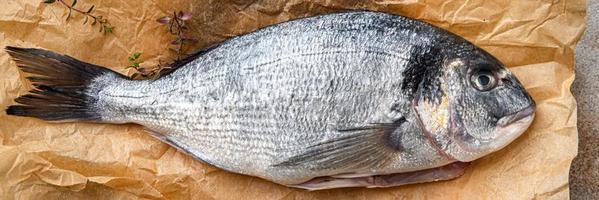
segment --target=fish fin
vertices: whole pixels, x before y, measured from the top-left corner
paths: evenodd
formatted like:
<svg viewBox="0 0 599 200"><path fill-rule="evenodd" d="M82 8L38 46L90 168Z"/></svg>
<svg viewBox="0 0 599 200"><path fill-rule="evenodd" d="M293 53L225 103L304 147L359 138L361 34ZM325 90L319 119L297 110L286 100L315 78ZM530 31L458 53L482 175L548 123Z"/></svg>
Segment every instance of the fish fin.
<svg viewBox="0 0 599 200"><path fill-rule="evenodd" d="M188 149L190 148L185 146L185 145L170 138L165 134L158 131L153 130L147 127L144 127L143 130L153 137L166 144L172 147L178 151L206 164L211 166L221 168L209 162L205 159L195 154L189 150Z"/></svg>
<svg viewBox="0 0 599 200"><path fill-rule="evenodd" d="M344 173L340 174L332 175L329 177L336 178L352 178L365 177L378 175L372 172L367 172L365 173Z"/></svg>
<svg viewBox="0 0 599 200"><path fill-rule="evenodd" d="M144 127L143 130L155 138L164 143L165 143L181 152L200 160L202 159L200 159L191 152L184 147L180 144L174 141L169 138L164 134L160 132Z"/></svg>
<svg viewBox="0 0 599 200"><path fill-rule="evenodd" d="M302 165L314 170L333 169L350 169L373 168L379 168L387 165L398 152L402 150L401 144L392 144L391 140L395 141L402 136L397 130L405 120L403 119L393 123L384 123L370 124L366 126L340 129L337 131L347 133L346 136L341 137L322 142L309 146L305 151L273 166L278 167L288 167Z"/></svg>
<svg viewBox="0 0 599 200"><path fill-rule="evenodd" d="M51 121L100 121L100 115L88 106L97 99L86 90L95 78L107 74L118 74L106 68L99 66L79 61L71 57L40 49L12 47L7 46L6 51L13 59L22 71L31 74L27 79L31 81L34 87L28 94L19 97L14 100L21 105L11 105L6 110L6 114L11 115L33 117Z"/></svg>
<svg viewBox="0 0 599 200"><path fill-rule="evenodd" d="M165 69L159 72L158 78L168 75L180 68L186 65L194 60L220 45L220 43L216 44L208 47L197 51L177 60L171 64Z"/></svg>
<svg viewBox="0 0 599 200"><path fill-rule="evenodd" d="M464 174L465 170L469 164L464 162L457 162L435 168L417 171L391 174L373 175L346 177L317 177L301 184L289 185L287 186L311 190L319 190L336 188L355 187L380 188L389 187L437 181L454 179Z"/></svg>

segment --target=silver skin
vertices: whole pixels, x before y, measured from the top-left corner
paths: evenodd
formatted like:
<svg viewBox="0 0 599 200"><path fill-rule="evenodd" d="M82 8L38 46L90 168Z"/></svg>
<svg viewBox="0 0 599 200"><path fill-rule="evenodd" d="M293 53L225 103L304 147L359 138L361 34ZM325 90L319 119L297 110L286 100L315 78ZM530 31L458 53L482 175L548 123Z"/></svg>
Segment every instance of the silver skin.
<svg viewBox="0 0 599 200"><path fill-rule="evenodd" d="M534 103L518 81L502 64L487 53L457 36L425 23L394 15L372 12L346 12L299 19L267 27L246 35L232 38L207 51L174 72L157 80L133 81L111 73L107 73L93 80L86 92L98 100L89 107L99 113L102 123L136 123L148 127L155 136L205 162L228 171L259 177L282 184L298 186L316 177L357 177L410 172L440 167L456 162L468 162L503 148L526 130L534 115ZM476 86L481 66L491 72L492 89L482 92ZM351 186L342 184L326 188Z"/></svg>

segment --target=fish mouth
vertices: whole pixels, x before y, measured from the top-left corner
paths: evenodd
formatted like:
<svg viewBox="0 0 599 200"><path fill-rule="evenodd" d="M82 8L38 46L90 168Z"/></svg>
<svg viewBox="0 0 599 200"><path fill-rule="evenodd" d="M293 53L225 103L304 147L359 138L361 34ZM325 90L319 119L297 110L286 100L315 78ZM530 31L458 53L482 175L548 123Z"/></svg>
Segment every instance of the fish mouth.
<svg viewBox="0 0 599 200"><path fill-rule="evenodd" d="M493 140L488 143L488 147L489 153L501 149L506 146L518 137L527 130L527 128L531 125L535 115L535 106L531 106L517 112L514 114L506 116L500 119L497 124L498 124L494 135L496 136Z"/></svg>
<svg viewBox="0 0 599 200"><path fill-rule="evenodd" d="M515 123L520 123L524 121L528 121L532 119L534 116L535 110L535 106L533 105L528 107L516 112L516 113L502 117L497 123L497 126L503 128L511 125Z"/></svg>
<svg viewBox="0 0 599 200"><path fill-rule="evenodd" d="M497 123L494 131L489 135L491 136L485 138L475 137L469 134L465 134L469 137L476 139L479 143L475 146L470 145L463 140L465 139L454 138L453 141L464 151L476 154L477 156L463 157L460 159L456 159L462 162L468 162L479 158L483 156L503 148L524 133L532 123L535 116L535 106L532 105L512 114L502 117Z"/></svg>

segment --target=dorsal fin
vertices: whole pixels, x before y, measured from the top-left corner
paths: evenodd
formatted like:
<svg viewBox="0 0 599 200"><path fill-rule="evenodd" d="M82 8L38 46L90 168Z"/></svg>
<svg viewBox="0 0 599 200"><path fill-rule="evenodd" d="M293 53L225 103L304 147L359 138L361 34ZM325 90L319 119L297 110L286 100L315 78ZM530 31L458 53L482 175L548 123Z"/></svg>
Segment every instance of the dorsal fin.
<svg viewBox="0 0 599 200"><path fill-rule="evenodd" d="M169 64L169 65L166 69L162 70L156 78L160 78L169 74L175 71L185 65L201 56L215 48L219 46L222 43L218 43L192 53L180 59L175 60L173 63Z"/></svg>

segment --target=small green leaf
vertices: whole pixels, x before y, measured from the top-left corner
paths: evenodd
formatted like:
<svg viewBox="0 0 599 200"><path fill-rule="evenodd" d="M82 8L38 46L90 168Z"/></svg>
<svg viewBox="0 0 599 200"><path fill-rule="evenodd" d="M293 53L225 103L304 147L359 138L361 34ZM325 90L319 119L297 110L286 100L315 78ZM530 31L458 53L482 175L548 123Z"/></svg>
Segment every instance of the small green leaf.
<svg viewBox="0 0 599 200"><path fill-rule="evenodd" d="M71 7L74 7L76 5L77 1L78 0L73 0Z"/></svg>
<svg viewBox="0 0 599 200"><path fill-rule="evenodd" d="M134 52L133 57L135 60L139 58L141 54L142 53L137 52L139 53L135 53Z"/></svg>
<svg viewBox="0 0 599 200"><path fill-rule="evenodd" d="M113 31L113 27L109 25L104 25L105 27L104 28L104 32L107 33L112 33Z"/></svg>
<svg viewBox="0 0 599 200"><path fill-rule="evenodd" d="M86 13L91 13L93 10L95 5L92 5L88 10Z"/></svg>
<svg viewBox="0 0 599 200"><path fill-rule="evenodd" d="M42 3L50 4L55 2L57 0L46 0Z"/></svg>

